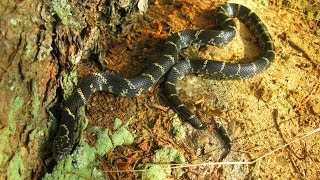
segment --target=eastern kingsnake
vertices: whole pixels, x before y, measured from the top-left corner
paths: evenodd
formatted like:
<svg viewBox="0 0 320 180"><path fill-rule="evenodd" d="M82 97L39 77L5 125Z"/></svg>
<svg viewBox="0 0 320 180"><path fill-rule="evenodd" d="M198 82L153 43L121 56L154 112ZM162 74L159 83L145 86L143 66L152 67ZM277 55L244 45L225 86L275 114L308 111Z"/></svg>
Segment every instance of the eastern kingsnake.
<svg viewBox="0 0 320 180"><path fill-rule="evenodd" d="M257 15L247 8L241 5L235 4L224 4L218 9L217 22L224 30L185 30L175 33L168 38L164 46L163 54L159 61L150 65L140 76L131 79L127 79L108 72L102 72L90 74L84 77L79 83L69 98L65 101L64 106L61 112L61 117L58 131L54 141L54 157L57 161L62 159L71 152L78 140L80 135L80 123L77 119L77 113L80 107L85 105L91 94L98 91L104 91L123 96L137 96L144 93L156 83L169 71L168 75L166 76L164 92L169 101L177 112L185 119L198 129L204 126L197 118L180 100L177 94L175 85L178 80L185 75L190 73L203 74L210 74L217 78L230 79L251 77L266 69L271 63L275 56L274 45L270 35L265 26ZM238 17L256 36L263 50L261 55L257 59L250 63L228 63L209 60L202 61L200 60L182 60L178 62L178 57L180 50L185 48L194 43L201 45L209 44L216 45L222 45L231 41L234 37L236 32L236 27L232 17Z"/></svg>

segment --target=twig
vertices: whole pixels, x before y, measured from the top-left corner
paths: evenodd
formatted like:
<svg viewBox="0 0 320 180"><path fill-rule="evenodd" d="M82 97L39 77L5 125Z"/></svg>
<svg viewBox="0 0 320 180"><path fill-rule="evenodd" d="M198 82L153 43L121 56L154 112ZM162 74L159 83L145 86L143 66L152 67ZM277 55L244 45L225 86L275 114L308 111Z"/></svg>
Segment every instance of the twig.
<svg viewBox="0 0 320 180"><path fill-rule="evenodd" d="M169 166L172 168L170 169L185 168L195 167L204 166L225 165L248 165L253 164L261 160L290 145L298 141L307 137L315 134L319 132L320 131L320 127L316 129L312 130L289 142L281 146L280 146L273 150L257 158L252 161L245 161L231 162L233 161L225 162L210 162L206 163L190 164L183 164L163 163L147 163L150 165L156 165ZM141 170L124 170L106 171L103 172L140 172L151 171L147 169L143 169Z"/></svg>

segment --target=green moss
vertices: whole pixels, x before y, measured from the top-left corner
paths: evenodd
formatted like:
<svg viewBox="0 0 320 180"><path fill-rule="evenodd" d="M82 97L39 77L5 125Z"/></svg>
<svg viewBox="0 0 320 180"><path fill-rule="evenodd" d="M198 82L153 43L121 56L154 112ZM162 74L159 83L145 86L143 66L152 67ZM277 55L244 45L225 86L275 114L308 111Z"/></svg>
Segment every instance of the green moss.
<svg viewBox="0 0 320 180"><path fill-rule="evenodd" d="M108 134L109 134L109 130L107 129L104 130L100 133L98 133L97 138L95 149L96 153L100 155L103 155L107 153L105 152L109 152L114 146L112 143L111 139Z"/></svg>
<svg viewBox="0 0 320 180"><path fill-rule="evenodd" d="M77 72L76 71L72 71L68 72L67 71L63 71L62 74L62 81L61 85L63 90L64 88L64 99L67 99L71 94L74 88L78 81L77 74Z"/></svg>
<svg viewBox="0 0 320 180"><path fill-rule="evenodd" d="M185 159L181 153L176 149L169 147L164 147L164 148L157 150L156 151L153 157L152 156L152 161L155 162L164 162L168 163L172 162L179 163L184 163L185 161Z"/></svg>
<svg viewBox="0 0 320 180"><path fill-rule="evenodd" d="M71 156L70 156L65 159L57 164L54 170L51 174L46 174L43 179L51 180L56 179L89 179L93 178L98 179L103 179L105 178L103 174L101 173L93 173L93 170L88 168L78 168L76 164L74 162L74 158Z"/></svg>
<svg viewBox="0 0 320 180"><path fill-rule="evenodd" d="M10 110L8 114L9 130L12 132L16 131L16 116L19 110L23 107L24 101L21 97L17 96L16 96L10 104L11 104L10 107L11 107Z"/></svg>
<svg viewBox="0 0 320 180"><path fill-rule="evenodd" d="M23 179L23 175L25 174L26 169L22 160L19 154L20 153L16 153L10 161L7 172L8 178L9 179Z"/></svg>
<svg viewBox="0 0 320 180"><path fill-rule="evenodd" d="M47 132L47 130L43 129L39 129L37 128L33 130L31 128L30 132L31 131L29 136L30 138L30 140L38 139L39 138L43 138ZM28 127L30 127L29 125Z"/></svg>
<svg viewBox="0 0 320 180"><path fill-rule="evenodd" d="M40 18L37 16L32 16L31 18L31 22L35 24L40 24L41 22Z"/></svg>
<svg viewBox="0 0 320 180"><path fill-rule="evenodd" d="M177 115L176 114L173 118L172 127L173 125L173 134L175 135L175 139L179 142L186 138L186 132L185 128L182 124L180 119L179 119Z"/></svg>
<svg viewBox="0 0 320 180"><path fill-rule="evenodd" d="M122 122L119 118L115 118L114 122L114 126L113 129L118 129L122 124Z"/></svg>
<svg viewBox="0 0 320 180"><path fill-rule="evenodd" d="M116 146L124 144L131 144L133 142L134 138L132 134L127 130L128 126L131 121L130 120L128 121L123 125L119 127L118 127L117 131L113 134L112 139L111 137L114 146Z"/></svg>
<svg viewBox="0 0 320 180"><path fill-rule="evenodd" d="M51 58L51 53L53 48L52 45L52 35L50 30L49 28L44 31L40 31L38 34L28 33L30 34L24 38L26 38L25 43L26 41L26 45L24 49L24 56L25 60L30 61L40 61L47 60L50 56ZM28 17L28 21L30 21L30 26L38 27L41 23L39 18L35 16L30 16ZM26 17L21 17L18 19L26 19ZM32 69L30 72L34 72ZM37 67L38 69L38 64Z"/></svg>
<svg viewBox="0 0 320 180"><path fill-rule="evenodd" d="M88 143L83 142L81 145L74 153L58 163L51 174L47 173L43 179L92 179L90 178L99 179L105 179L105 175L101 171L97 170L98 165L99 166L98 162L95 162L95 157L96 153L95 151L95 147L90 147Z"/></svg>
<svg viewBox="0 0 320 180"><path fill-rule="evenodd" d="M95 149L94 147L90 147L89 144L84 142L73 154L74 164L77 169L80 169L88 167L89 164L94 162L95 158L95 153L96 155ZM94 166L96 164L90 164Z"/></svg>
<svg viewBox="0 0 320 180"><path fill-rule="evenodd" d="M33 81L32 86L33 97L34 97L32 101L32 105L31 114L33 116L33 120L34 119L39 116L39 111L41 104L38 94L38 88L35 81L34 83Z"/></svg>
<svg viewBox="0 0 320 180"><path fill-rule="evenodd" d="M164 163L168 164L172 162L179 163L184 163L185 159L183 155L177 150L173 148L169 147L165 147L156 151L152 158L152 162L157 163ZM148 170L141 173L141 178L144 179L165 179L168 175L172 173L170 166L170 165L149 164L146 164L138 167L141 169ZM177 170L173 173L177 176L181 176L183 172L178 170Z"/></svg>
<svg viewBox="0 0 320 180"><path fill-rule="evenodd" d="M94 132L97 136L97 138L95 146L94 145L95 151L94 149L95 153L96 153L102 156L103 155L110 151L110 150L114 148L114 146L111 139L109 135L109 129L106 129L102 130L101 128L94 126L96 127L92 127L88 128L88 131Z"/></svg>
<svg viewBox="0 0 320 180"><path fill-rule="evenodd" d="M107 129L102 130L101 128L97 127L89 127L88 131L94 132L97 136L96 144L92 147L90 147L86 140L81 140L79 147L75 151L74 153L58 163L54 170L51 174L46 174L44 179L81 179L85 178L92 179L105 179L104 173L99 170L98 171L99 163L95 158L97 154L103 156L112 149L118 145L121 145L130 141L119 140L115 141L117 143L115 144L111 142L114 137L120 137L129 138L134 137L130 133L127 129L130 122L131 121L127 121L124 125L120 126L112 136L110 139L109 134L109 130ZM122 124L123 123L120 121L116 122ZM116 139L120 138L115 138Z"/></svg>
<svg viewBox="0 0 320 180"><path fill-rule="evenodd" d="M143 166L143 169L148 171L144 171L141 175L141 179L144 180L155 180L166 179L167 175L171 173L170 167L169 166L165 166L150 164L146 164L147 165Z"/></svg>
<svg viewBox="0 0 320 180"><path fill-rule="evenodd" d="M82 142L80 147L70 156L69 156L64 160L59 162L57 166L55 168L52 174L48 174L43 178L46 179L89 179L93 178L96 179L105 179L105 174L99 170L98 171L99 164L95 159L97 153L96 149L98 148L96 146L92 147L90 147L88 143L84 142ZM103 155L108 152L106 151L101 155ZM99 142L100 141L102 140L98 138Z"/></svg>
<svg viewBox="0 0 320 180"><path fill-rule="evenodd" d="M25 54L24 56L26 60L30 60L34 59L37 49L36 40L37 42L37 36L31 36L33 35L29 36L27 41L26 44L24 54Z"/></svg>
<svg viewBox="0 0 320 180"><path fill-rule="evenodd" d="M86 24L83 18L79 17L75 17L78 15L74 15L71 6L67 0L56 0L52 1L52 14L56 14L59 18L61 21L62 25L67 26L69 26L73 31L77 31L80 29L84 28L86 25Z"/></svg>
<svg viewBox="0 0 320 180"><path fill-rule="evenodd" d="M18 25L17 24L17 20L15 19L11 19L10 23L14 26Z"/></svg>
<svg viewBox="0 0 320 180"><path fill-rule="evenodd" d="M30 60L34 59L33 58L35 48L34 43L35 42L29 41L28 41L26 46L25 49L25 59Z"/></svg>
<svg viewBox="0 0 320 180"><path fill-rule="evenodd" d="M51 2L53 3L52 4L53 14L56 14L60 19L63 25L68 25L70 23L69 20L72 15L71 11L71 7L67 0L55 0Z"/></svg>

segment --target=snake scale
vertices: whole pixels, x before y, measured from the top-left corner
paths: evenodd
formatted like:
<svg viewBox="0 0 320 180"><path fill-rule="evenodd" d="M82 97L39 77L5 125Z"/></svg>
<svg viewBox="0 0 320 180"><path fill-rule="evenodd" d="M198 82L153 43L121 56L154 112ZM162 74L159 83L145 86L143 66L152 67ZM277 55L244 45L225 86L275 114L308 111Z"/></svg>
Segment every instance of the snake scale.
<svg viewBox="0 0 320 180"><path fill-rule="evenodd" d="M165 76L164 94L177 112L186 120L192 124L195 128L203 128L204 126L198 118L183 104L178 96L176 88L176 82L184 76L191 73L200 74L207 74L211 75L215 78L226 79L236 79L247 78L255 75L268 68L275 57L274 44L270 35L265 26L257 15L245 6L237 4L229 3L219 7L217 17L217 23L223 30L185 30L174 33L166 40L163 51L163 54L157 62L152 64L140 75L131 79L124 78L108 72L100 72L90 74L82 78L68 99L64 102L57 134L54 140L53 151L53 155L56 161L63 159L70 153L79 139L80 133L80 123L77 119L77 113L80 107L85 105L91 94L98 91L103 91L122 96L137 96L144 93L160 80L161 77ZM233 20L235 16L246 25L254 34L258 40L259 44L262 49L262 54L253 61L249 63L230 63L211 60L182 60L178 61L179 52L192 44L204 45L208 44L221 46L228 43L235 37L236 31L236 26Z"/></svg>

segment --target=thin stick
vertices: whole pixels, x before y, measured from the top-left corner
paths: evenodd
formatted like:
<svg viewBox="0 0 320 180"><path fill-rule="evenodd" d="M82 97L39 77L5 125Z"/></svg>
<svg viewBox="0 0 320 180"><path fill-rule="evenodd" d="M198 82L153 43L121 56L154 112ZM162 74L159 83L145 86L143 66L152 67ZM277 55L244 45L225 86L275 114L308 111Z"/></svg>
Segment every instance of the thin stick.
<svg viewBox="0 0 320 180"><path fill-rule="evenodd" d="M190 164L182 164L162 163L148 163L148 165L155 165L170 166L171 169L184 168L194 167L203 166L223 165L249 165L255 163L260 160L266 157L271 155L276 152L294 143L307 137L315 134L319 132L320 131L320 127L316 129L312 130L289 142L281 146L280 146L273 150L259 157L252 161L248 161L240 162L242 161L236 162L210 162L206 163ZM103 171L106 172L138 172L151 171L147 169L142 169L144 170L119 170Z"/></svg>

